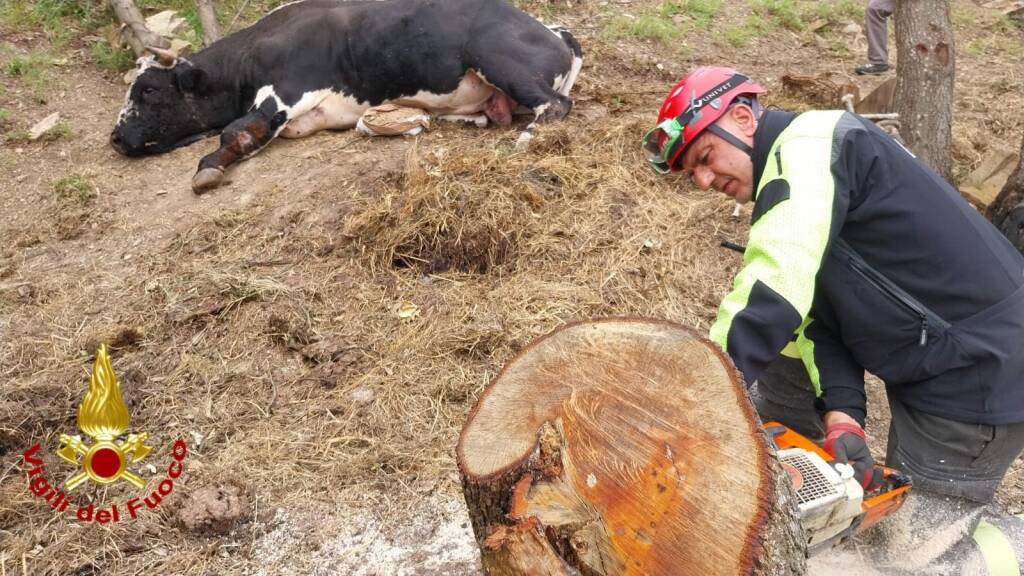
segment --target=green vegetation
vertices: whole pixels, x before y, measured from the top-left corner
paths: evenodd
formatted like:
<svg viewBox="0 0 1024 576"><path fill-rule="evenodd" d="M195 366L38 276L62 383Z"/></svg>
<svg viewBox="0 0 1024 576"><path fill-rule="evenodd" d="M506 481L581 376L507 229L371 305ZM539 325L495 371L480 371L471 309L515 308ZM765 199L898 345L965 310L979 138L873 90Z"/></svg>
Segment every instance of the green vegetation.
<svg viewBox="0 0 1024 576"><path fill-rule="evenodd" d="M135 57L133 52L129 49L125 49L115 48L105 41L98 41L92 45L91 52L92 61L102 68L117 72L124 72L134 67L135 63Z"/></svg>
<svg viewBox="0 0 1024 576"><path fill-rule="evenodd" d="M680 36L681 31L671 19L652 14L643 14L634 18L626 16L615 16L609 23L606 30L613 37L619 37L630 36L645 39L655 40L666 44Z"/></svg>
<svg viewBox="0 0 1024 576"><path fill-rule="evenodd" d="M112 15L105 2L94 0L35 0L30 2L14 0L0 1L0 26L15 29L42 28L52 45L56 48L63 47L73 36L77 28L93 30L104 24L112 21Z"/></svg>
<svg viewBox="0 0 1024 576"><path fill-rule="evenodd" d="M25 54L18 54L8 50L2 50L0 54L0 59L3 63L0 69L5 74L19 79L28 86L36 98L41 100L47 88L47 79L45 71L49 65L51 59L45 52L35 51Z"/></svg>
<svg viewBox="0 0 1024 576"><path fill-rule="evenodd" d="M60 178L54 182L54 189L58 197L62 200L74 201L82 203L86 203L90 202L96 198L97 194L95 187L91 184L87 178L81 175L72 174Z"/></svg>
<svg viewBox="0 0 1024 576"><path fill-rule="evenodd" d="M666 0L662 5L660 9L660 15L668 19L680 14L693 20L696 26L702 29L707 28L710 22L718 13L722 4L722 0Z"/></svg>
<svg viewBox="0 0 1024 576"><path fill-rule="evenodd" d="M848 43L842 38L837 38L833 37L828 39L829 50L831 54L841 58L847 58L852 56Z"/></svg>
<svg viewBox="0 0 1024 576"><path fill-rule="evenodd" d="M800 8L795 0L751 0L751 6L758 12L766 16L768 20L781 27L798 32L804 29L804 25Z"/></svg>
<svg viewBox="0 0 1024 576"><path fill-rule="evenodd" d="M764 25L761 19L755 16L751 15L747 19L743 25L730 27L725 30L722 35L729 44L735 47L745 47L764 30Z"/></svg>
<svg viewBox="0 0 1024 576"><path fill-rule="evenodd" d="M4 133L2 138L6 142L12 142L17 141L28 140L29 134L27 130L23 129L13 129L15 130L10 130Z"/></svg>
<svg viewBox="0 0 1024 576"><path fill-rule="evenodd" d="M6 62L3 68L5 73L12 76L26 78L41 75L43 66L45 66L47 58L42 52L34 52L27 54L14 56Z"/></svg>
<svg viewBox="0 0 1024 576"><path fill-rule="evenodd" d="M806 9L804 16L805 19L822 19L832 22L847 20L852 20L858 22L862 21L865 9L864 4L855 0L825 0L817 2L812 2Z"/></svg>
<svg viewBox="0 0 1024 576"><path fill-rule="evenodd" d="M65 120L61 120L42 137L48 140L68 139L73 136L73 131L70 125Z"/></svg>

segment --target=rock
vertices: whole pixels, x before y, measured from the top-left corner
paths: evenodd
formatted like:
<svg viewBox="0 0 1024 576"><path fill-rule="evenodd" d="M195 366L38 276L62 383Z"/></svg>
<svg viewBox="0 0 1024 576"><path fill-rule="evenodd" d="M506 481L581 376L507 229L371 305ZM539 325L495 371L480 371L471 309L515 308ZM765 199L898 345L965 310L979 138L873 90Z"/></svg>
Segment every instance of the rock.
<svg viewBox="0 0 1024 576"><path fill-rule="evenodd" d="M56 126L60 118L59 112L54 112L35 124L29 131L29 140L34 141L38 139Z"/></svg>
<svg viewBox="0 0 1024 576"><path fill-rule="evenodd" d="M146 18L146 26L155 33L168 38L176 36L179 31L185 23L184 18L179 17L176 11L172 10L166 10Z"/></svg>
<svg viewBox="0 0 1024 576"><path fill-rule="evenodd" d="M237 521L241 518L248 508L248 502L239 486L228 483L215 484L195 490L178 512L178 520L184 528L191 532L224 534L228 533Z"/></svg>
<svg viewBox="0 0 1024 576"><path fill-rule="evenodd" d="M350 394L351 399L354 404L359 407L364 407L372 403L375 398L375 392L371 389L364 386L360 386L352 391Z"/></svg>

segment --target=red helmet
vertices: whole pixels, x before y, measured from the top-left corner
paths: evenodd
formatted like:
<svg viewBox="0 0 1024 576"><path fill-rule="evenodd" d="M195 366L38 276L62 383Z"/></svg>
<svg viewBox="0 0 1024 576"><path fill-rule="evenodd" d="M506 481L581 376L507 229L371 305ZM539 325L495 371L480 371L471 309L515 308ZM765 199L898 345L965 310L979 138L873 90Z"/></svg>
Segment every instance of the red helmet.
<svg viewBox="0 0 1024 576"><path fill-rule="evenodd" d="M756 95L766 91L761 85L751 82L750 78L730 68L713 66L705 66L694 70L680 81L667 96L659 112L658 125L646 134L642 144L648 160L657 171L664 174L672 170L678 170L677 161L689 145L707 128L720 118L737 97L749 94Z"/></svg>

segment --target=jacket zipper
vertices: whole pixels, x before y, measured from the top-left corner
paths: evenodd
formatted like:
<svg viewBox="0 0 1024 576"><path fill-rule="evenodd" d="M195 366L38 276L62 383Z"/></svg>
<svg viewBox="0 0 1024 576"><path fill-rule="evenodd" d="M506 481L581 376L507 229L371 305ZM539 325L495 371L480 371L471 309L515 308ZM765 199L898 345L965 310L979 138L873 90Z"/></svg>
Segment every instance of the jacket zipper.
<svg viewBox="0 0 1024 576"><path fill-rule="evenodd" d="M909 310L919 317L921 324L918 345L922 347L926 346L928 341L928 329L931 324L943 329L949 328L950 324L915 299L908 293L871 266L851 247L844 240L837 238L836 246L853 270L873 286L898 304Z"/></svg>

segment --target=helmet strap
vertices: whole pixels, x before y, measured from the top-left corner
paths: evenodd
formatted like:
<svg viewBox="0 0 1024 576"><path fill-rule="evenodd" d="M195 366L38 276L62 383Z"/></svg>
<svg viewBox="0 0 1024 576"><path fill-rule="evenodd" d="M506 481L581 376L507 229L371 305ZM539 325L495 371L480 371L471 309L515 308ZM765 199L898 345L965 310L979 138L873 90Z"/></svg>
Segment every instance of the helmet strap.
<svg viewBox="0 0 1024 576"><path fill-rule="evenodd" d="M708 125L707 130L715 134L735 147L746 153L748 156L752 156L753 148L723 128L714 123Z"/></svg>

